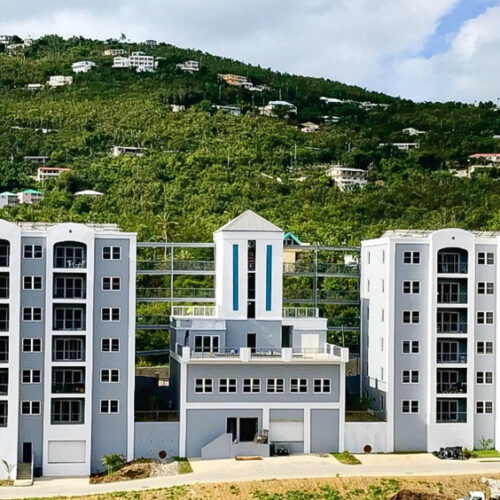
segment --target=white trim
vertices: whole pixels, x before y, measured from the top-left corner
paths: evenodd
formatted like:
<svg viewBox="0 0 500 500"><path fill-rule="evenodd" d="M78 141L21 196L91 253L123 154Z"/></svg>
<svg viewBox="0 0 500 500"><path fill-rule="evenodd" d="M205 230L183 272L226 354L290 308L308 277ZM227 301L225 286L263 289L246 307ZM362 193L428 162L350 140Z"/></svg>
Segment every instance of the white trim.
<svg viewBox="0 0 500 500"><path fill-rule="evenodd" d="M309 391L309 387L308 380L307 378L297 377L291 377L289 380L289 390L290 394L307 394ZM297 389L296 391L292 390L292 380L297 380ZM300 390L301 384L302 386L301 381L304 381L305 380L306 384L306 388L305 392Z"/></svg>
<svg viewBox="0 0 500 500"><path fill-rule="evenodd" d="M121 260L122 258L122 250L121 246L103 246L102 249L101 257L103 261L112 260ZM118 248L120 252L120 256L118 258L114 258L113 256L113 252L115 248ZM106 249L110 249L110 257L109 259L104 257L104 250Z"/></svg>
<svg viewBox="0 0 500 500"><path fill-rule="evenodd" d="M37 244L24 244L23 247L23 251L22 255L24 259L34 259L38 260L43 259L43 245ZM33 257L25 257L25 250L28 246L32 248L32 253ZM40 257L35 257L35 247L40 247L42 253ZM40 234L36 234L37 237L40 237ZM27 235L23 233L23 236L27 236Z"/></svg>
<svg viewBox="0 0 500 500"><path fill-rule="evenodd" d="M41 415L41 410L42 406L40 400L21 400L20 403L20 410L19 408L20 415L25 416L37 416ZM25 403L29 403L29 413L25 413L21 410L23 410L23 404ZM33 410L33 403L38 403L39 407L38 408L38 412L34 413Z"/></svg>
<svg viewBox="0 0 500 500"><path fill-rule="evenodd" d="M331 394L332 392L332 378L330 377L315 377L314 379L313 377L312 388L312 393L315 394ZM321 381L321 390L316 392L315 387L315 383L317 380ZM324 383L327 379L328 381L329 387L328 391L323 390L324 388Z"/></svg>
<svg viewBox="0 0 500 500"><path fill-rule="evenodd" d="M22 321L27 322L42 322L43 320L43 308L39 306L24 306L21 311ZM34 319L34 311L39 309L40 311L40 319ZM24 318L25 314L25 310L26 312L30 311L30 319L26 319Z"/></svg>
<svg viewBox="0 0 500 500"><path fill-rule="evenodd" d="M187 421L187 410L188 406L187 399L187 364L179 360L180 368L180 376L179 419L179 457L186 457ZM218 406L224 406L219 403ZM208 403L203 403L201 404L205 405Z"/></svg>
<svg viewBox="0 0 500 500"><path fill-rule="evenodd" d="M105 292L120 291L121 289L121 277L117 276L102 276L101 281L101 291ZM104 280L109 278L110 282L110 284L109 282L110 288L105 290L104 285ZM119 284L118 288L113 288L113 280L115 280L115 278L119 280L118 284Z"/></svg>
<svg viewBox="0 0 500 500"><path fill-rule="evenodd" d="M260 377L247 377L242 379L242 393L245 394L260 394L262 391L262 381ZM250 380L250 391L245 391L245 380ZM258 384L259 390L257 391L253 390L254 386L254 382L255 380L259 380Z"/></svg>
<svg viewBox="0 0 500 500"><path fill-rule="evenodd" d="M30 337L28 338L23 338L21 344L21 351L24 353L39 353L43 352L42 339L42 337ZM40 350L33 350L33 344L36 339L40 342ZM25 341L29 341L29 350L24 350L24 345ZM11 350L9 344L9 351ZM10 360L10 355L9 358Z"/></svg>
<svg viewBox="0 0 500 500"><path fill-rule="evenodd" d="M29 290L34 291L38 290L39 291L43 290L43 276L37 275L23 275L22 278L23 290ZM35 288L34 285L34 279L36 278L40 278L40 288ZM31 285L28 289L25 285L25 282L26 278L30 278L30 285Z"/></svg>
<svg viewBox="0 0 500 500"><path fill-rule="evenodd" d="M211 409L215 410L222 409L226 410L251 409L288 409L302 409L306 408L313 409L344 409L340 402L309 402L307 403L293 402L227 402L229 403L215 401L209 402L186 402L184 406L187 410L205 409L207 410Z"/></svg>
<svg viewBox="0 0 500 500"><path fill-rule="evenodd" d="M102 368L100 371L100 383L111 384L115 384L120 383L120 370L117 368ZM113 382L112 377L112 372L113 372L116 371L118 375L118 380ZM108 380L107 381L103 380L103 374L104 372L108 372Z"/></svg>
<svg viewBox="0 0 500 500"><path fill-rule="evenodd" d="M103 399L99 400L99 414L104 415L118 415L120 412L120 400L118 399ZM112 413L111 408L111 403L113 402L116 401L117 403L117 411ZM102 403L107 401L108 405L108 411L102 411Z"/></svg>
<svg viewBox="0 0 500 500"><path fill-rule="evenodd" d="M400 413L403 415L415 415L420 414L421 404L420 406L420 401L417 399L403 399L401 400ZM406 400L409 404L409 411L404 413L403 408L403 402L405 402ZM417 402L418 406L418 411L416 412L412 411L412 404L413 402Z"/></svg>
<svg viewBox="0 0 500 500"><path fill-rule="evenodd" d="M281 377L268 377L267 379L266 377L266 382L265 393L270 394L284 394L285 392L286 379ZM279 380L283 381L282 382L282 390L280 391L276 390L277 386L277 381ZM275 390L271 391L269 391L268 387L271 380L272 382Z"/></svg>
<svg viewBox="0 0 500 500"><path fill-rule="evenodd" d="M121 349L121 343L119 338L115 337L104 337L106 338L101 338L101 352L104 353L120 353ZM105 340L109 340L110 342L110 350L103 350L103 341ZM118 350L112 350L112 343L113 339L118 341Z"/></svg>
<svg viewBox="0 0 500 500"><path fill-rule="evenodd" d="M136 255L137 249L135 233L128 236L129 266L128 328L128 361L126 381L127 385L127 457L128 461L134 460L135 452L135 412L134 400L135 388L135 360L136 342L135 338L136 332L136 277L137 259ZM115 353L120 351L121 347L120 342L118 344L118 351L114 351ZM120 290L122 284L120 279Z"/></svg>
<svg viewBox="0 0 500 500"><path fill-rule="evenodd" d="M303 426L304 430L303 439L303 449L304 453L311 453L311 408L309 407L304 407L303 412Z"/></svg>
<svg viewBox="0 0 500 500"><path fill-rule="evenodd" d="M193 379L193 390L194 394L213 394L214 392L214 379L211 377L198 377ZM197 390L197 382L201 381L201 390ZM207 385L210 385L210 390L207 390ZM207 381L210 381L210 384L207 383Z"/></svg>
<svg viewBox="0 0 500 500"><path fill-rule="evenodd" d="M219 394L229 394L233 395L238 393L238 379L233 377L219 377L218 380L217 385L217 389ZM229 381L232 381L230 380L234 380L235 384L234 383L235 389L234 391L225 390L227 391L222 391L221 388L221 381L226 381L226 387L228 390L230 386Z"/></svg>
<svg viewBox="0 0 500 500"><path fill-rule="evenodd" d="M121 308L119 307L101 307L101 310L100 321L104 323L108 323L112 322L116 323L121 321ZM104 319L103 318L103 314L105 310L109 310L109 318L111 318L106 320ZM114 310L118 310L118 319L113 319L113 312Z"/></svg>
<svg viewBox="0 0 500 500"><path fill-rule="evenodd" d="M42 370L38 369L24 369L22 370L21 371L20 382L22 385L26 385L41 384L42 382ZM40 381L38 382L33 382L33 372L39 372L40 376ZM25 372L29 372L29 377L30 381L29 382L25 382L23 381Z"/></svg>

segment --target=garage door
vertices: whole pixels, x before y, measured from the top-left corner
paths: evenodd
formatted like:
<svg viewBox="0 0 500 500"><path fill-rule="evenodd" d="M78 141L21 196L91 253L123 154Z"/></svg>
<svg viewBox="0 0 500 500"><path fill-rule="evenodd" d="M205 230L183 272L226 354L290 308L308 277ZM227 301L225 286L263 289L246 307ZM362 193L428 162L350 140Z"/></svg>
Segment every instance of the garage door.
<svg viewBox="0 0 500 500"><path fill-rule="evenodd" d="M304 434L303 425L303 421L270 421L269 438L269 442L302 442Z"/></svg>
<svg viewBox="0 0 500 500"><path fill-rule="evenodd" d="M48 441L48 463L85 463L85 441Z"/></svg>

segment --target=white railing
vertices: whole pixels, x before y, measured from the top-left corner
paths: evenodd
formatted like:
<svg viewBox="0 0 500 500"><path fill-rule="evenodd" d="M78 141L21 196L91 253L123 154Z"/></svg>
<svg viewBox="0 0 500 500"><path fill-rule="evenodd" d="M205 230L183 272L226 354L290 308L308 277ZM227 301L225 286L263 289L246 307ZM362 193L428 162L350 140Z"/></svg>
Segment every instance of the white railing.
<svg viewBox="0 0 500 500"><path fill-rule="evenodd" d="M216 306L172 306L172 316L179 317L216 317Z"/></svg>
<svg viewBox="0 0 500 500"><path fill-rule="evenodd" d="M310 307L284 307L282 312L283 317L288 318L315 318L319 317L319 312L318 308Z"/></svg>

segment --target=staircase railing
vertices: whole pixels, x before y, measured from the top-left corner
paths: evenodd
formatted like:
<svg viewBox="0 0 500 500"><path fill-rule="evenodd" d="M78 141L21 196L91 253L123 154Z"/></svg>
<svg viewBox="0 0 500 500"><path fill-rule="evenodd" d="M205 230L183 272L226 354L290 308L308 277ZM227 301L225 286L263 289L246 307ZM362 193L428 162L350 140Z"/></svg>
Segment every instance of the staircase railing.
<svg viewBox="0 0 500 500"><path fill-rule="evenodd" d="M34 478L34 455L33 451L31 457L30 472L30 476L31 484L33 484Z"/></svg>

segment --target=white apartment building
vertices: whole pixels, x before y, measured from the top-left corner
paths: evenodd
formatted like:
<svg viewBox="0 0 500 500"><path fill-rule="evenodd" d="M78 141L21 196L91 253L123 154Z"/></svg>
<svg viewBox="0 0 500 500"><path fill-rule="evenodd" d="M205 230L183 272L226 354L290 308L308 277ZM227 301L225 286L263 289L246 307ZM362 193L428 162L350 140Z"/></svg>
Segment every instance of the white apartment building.
<svg viewBox="0 0 500 500"><path fill-rule="evenodd" d="M127 54L127 51L123 49L107 49L103 51L103 55L106 56L119 56Z"/></svg>
<svg viewBox="0 0 500 500"><path fill-rule="evenodd" d="M418 149L420 147L418 143L410 142L412 143L406 142L397 142L395 143L381 143L380 142L379 147L391 146L400 150L409 151L414 149Z"/></svg>
<svg viewBox="0 0 500 500"><path fill-rule="evenodd" d="M194 60L190 60L183 63L179 64L176 65L177 68L183 71L190 72L195 72L199 71L199 62Z"/></svg>
<svg viewBox="0 0 500 500"><path fill-rule="evenodd" d="M344 167L340 165L333 165L326 171L326 175L336 184L339 189L343 191L349 188L356 186L363 187L367 182L367 172L361 169Z"/></svg>
<svg viewBox="0 0 500 500"><path fill-rule="evenodd" d="M154 56L150 56L140 51L132 52L130 56L127 57L121 56L114 57L113 64L112 68L135 68L137 72L155 72L157 65Z"/></svg>
<svg viewBox="0 0 500 500"><path fill-rule="evenodd" d="M267 105L259 108L260 115L273 117L277 116L275 111L282 109L286 110L286 117L290 114L297 114L297 107L293 104L286 101L280 100L273 101L269 101Z"/></svg>
<svg viewBox="0 0 500 500"><path fill-rule="evenodd" d="M79 61L72 64L72 69L74 73L85 73L90 71L97 66L96 65L95 63L91 61Z"/></svg>
<svg viewBox="0 0 500 500"><path fill-rule="evenodd" d="M500 428L500 412L496 411L500 396L500 385L496 379L499 369L500 358L497 353L499 333L498 318L500 303L498 289L499 278L500 232L470 232L459 229L445 229L434 231L403 230L387 232L380 238L362 242L361 322L362 392L369 395L375 408L387 412L387 451L431 451L446 446L479 447L482 438L493 439L498 450L500 443L497 433Z"/></svg>
<svg viewBox="0 0 500 500"><path fill-rule="evenodd" d="M49 80L47 83L47 85L53 88L58 87L60 87L68 85L72 85L73 81L73 77L71 76L56 75L54 76L50 76Z"/></svg>
<svg viewBox="0 0 500 500"><path fill-rule="evenodd" d="M61 175L61 173L70 171L70 169L65 167L39 167L37 170L37 174L35 178L37 182L43 182L49 180L55 179Z"/></svg>
<svg viewBox="0 0 500 500"><path fill-rule="evenodd" d="M114 146L111 151L113 156L117 157L121 155L124 155L140 157L143 155L143 149L142 147L126 146Z"/></svg>

